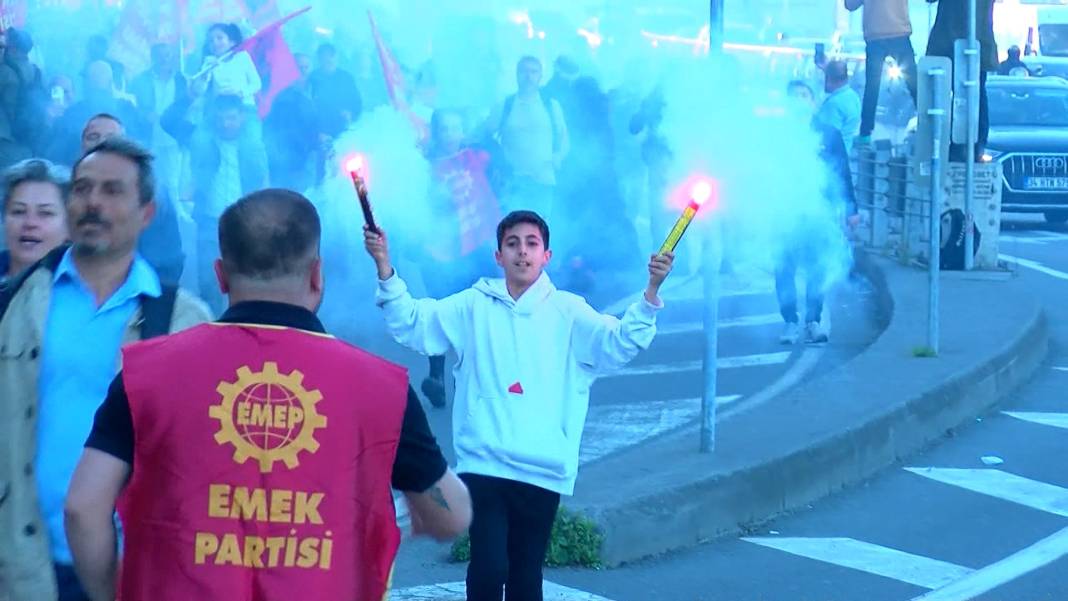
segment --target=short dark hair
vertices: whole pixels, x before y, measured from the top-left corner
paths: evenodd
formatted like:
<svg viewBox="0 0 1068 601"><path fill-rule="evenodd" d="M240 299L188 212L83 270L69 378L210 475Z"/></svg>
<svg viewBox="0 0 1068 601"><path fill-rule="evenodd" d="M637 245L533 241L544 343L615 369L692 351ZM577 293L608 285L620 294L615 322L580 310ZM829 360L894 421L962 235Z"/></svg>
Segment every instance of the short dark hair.
<svg viewBox="0 0 1068 601"><path fill-rule="evenodd" d="M14 49L23 54L27 54L33 49L34 45L32 37L27 31L14 28L8 28L4 33L6 37L6 41L9 47Z"/></svg>
<svg viewBox="0 0 1068 601"><path fill-rule="evenodd" d="M320 220L314 205L302 195L291 190L270 188L248 194L226 209L220 218L218 233L222 261L228 273L260 281L300 274L318 254L321 232Z"/></svg>
<svg viewBox="0 0 1068 601"><path fill-rule="evenodd" d="M16 188L23 183L32 182L50 183L58 187L65 203L70 182L70 174L66 169L43 159L31 158L15 164L7 168L0 176L0 184L2 192L2 203L0 203L0 210L6 211L11 196Z"/></svg>
<svg viewBox="0 0 1068 601"><path fill-rule="evenodd" d="M114 136L105 139L91 148L81 157L76 161L72 169L72 179L76 179L79 166L91 155L98 153L107 153L121 156L135 163L138 169L139 199L142 205L147 204L155 198L155 178L153 168L154 155L135 141L122 136Z"/></svg>
<svg viewBox="0 0 1068 601"><path fill-rule="evenodd" d="M121 127L125 127L125 126L121 119L114 115L106 112L102 112L94 115L86 121L86 127L88 127L88 124L96 120L101 119L108 119L113 121Z"/></svg>
<svg viewBox="0 0 1068 601"><path fill-rule="evenodd" d="M520 224L530 224L539 228L543 241L544 247L549 250L550 234L548 226L544 219L535 212L527 210L517 210L506 215L498 225L497 230L497 234L498 250L502 248L505 234L506 231Z"/></svg>
<svg viewBox="0 0 1068 601"><path fill-rule="evenodd" d="M809 92L810 96L815 97L815 93L811 85L805 81L800 79L796 79L788 82L786 89L788 93L789 92L795 89L802 88Z"/></svg>
<svg viewBox="0 0 1068 601"><path fill-rule="evenodd" d="M240 96L233 94L219 94L212 99L211 108L212 115L229 110L236 110L240 111L244 109L244 104Z"/></svg>
<svg viewBox="0 0 1068 601"><path fill-rule="evenodd" d="M543 68L541 60L536 57L532 55L524 55L518 60L516 64L517 68L525 63L531 63L536 64L539 68Z"/></svg>
<svg viewBox="0 0 1068 601"><path fill-rule="evenodd" d="M837 81L843 81L848 80L849 76L848 70L848 66L845 61L839 60L832 60L823 67L827 78Z"/></svg>

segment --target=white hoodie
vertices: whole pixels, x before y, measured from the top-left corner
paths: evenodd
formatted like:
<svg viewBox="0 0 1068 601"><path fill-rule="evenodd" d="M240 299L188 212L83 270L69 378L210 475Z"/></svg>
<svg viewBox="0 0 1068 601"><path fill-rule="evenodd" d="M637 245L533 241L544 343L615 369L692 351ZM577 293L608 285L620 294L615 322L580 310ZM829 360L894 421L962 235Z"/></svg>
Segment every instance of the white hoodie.
<svg viewBox="0 0 1068 601"><path fill-rule="evenodd" d="M412 298L405 283L396 274L380 283L376 303L384 310L387 327L396 341L424 355L441 355L452 349L459 356L454 371L456 386L453 414L454 442L459 471L520 481L566 495L572 494L577 474L580 443L588 408L590 384L599 376L620 368L651 344L655 334L655 315L660 308L642 299L630 306L621 320L595 311L580 296L557 290L545 273L516 301L509 296L504 279L482 278L471 288L441 300Z"/></svg>

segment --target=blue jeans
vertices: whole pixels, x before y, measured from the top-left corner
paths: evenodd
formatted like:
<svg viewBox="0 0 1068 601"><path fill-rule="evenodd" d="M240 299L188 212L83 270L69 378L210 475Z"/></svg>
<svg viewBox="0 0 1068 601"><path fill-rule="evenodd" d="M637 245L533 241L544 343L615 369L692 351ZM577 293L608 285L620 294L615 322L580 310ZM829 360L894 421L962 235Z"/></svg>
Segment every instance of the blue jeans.
<svg viewBox="0 0 1068 601"><path fill-rule="evenodd" d="M824 288L826 284L826 271L819 249L808 243L803 243L785 251L776 264L775 275L775 286L781 314L786 323L798 323L796 273L799 266L806 271L806 310L805 323L821 322L824 300Z"/></svg>

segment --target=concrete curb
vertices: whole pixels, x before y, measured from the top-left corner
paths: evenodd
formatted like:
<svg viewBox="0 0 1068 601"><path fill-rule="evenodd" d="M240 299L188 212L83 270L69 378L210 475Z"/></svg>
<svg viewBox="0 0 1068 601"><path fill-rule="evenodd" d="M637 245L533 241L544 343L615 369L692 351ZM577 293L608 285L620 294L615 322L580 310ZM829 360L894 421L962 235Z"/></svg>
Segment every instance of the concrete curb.
<svg viewBox="0 0 1068 601"><path fill-rule="evenodd" d="M989 410L1032 376L1047 354L1047 324L1038 302L1019 287L998 288L1000 292L1010 291L997 318L982 319L991 309L983 306L984 287L1006 284L943 277L943 355L937 359L913 359L910 347L923 341L926 290L915 284L923 274L884 259L858 256L858 267L875 284L877 311L890 319L885 331L867 350L838 368L788 392L761 409L725 425L714 455L695 454L696 428L691 427L586 468L568 505L591 518L603 532L602 560L612 566L738 532L860 481L925 447L958 426Z"/></svg>

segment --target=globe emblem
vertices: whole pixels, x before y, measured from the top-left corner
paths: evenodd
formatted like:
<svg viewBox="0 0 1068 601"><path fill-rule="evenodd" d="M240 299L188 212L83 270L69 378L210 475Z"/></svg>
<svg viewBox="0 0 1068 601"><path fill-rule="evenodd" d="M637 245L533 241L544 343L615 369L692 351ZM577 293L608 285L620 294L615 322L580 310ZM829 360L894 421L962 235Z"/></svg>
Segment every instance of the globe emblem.
<svg viewBox="0 0 1068 601"><path fill-rule="evenodd" d="M303 421L289 418L302 413L300 401L293 392L281 384L269 382L255 384L243 390L238 394L234 408L234 422L237 426L240 437L252 446L265 450L272 450L289 445L299 433Z"/></svg>
<svg viewBox="0 0 1068 601"><path fill-rule="evenodd" d="M241 465L250 459L255 459L262 474L270 472L276 462L282 462L291 470L299 465L301 452L316 453L320 446L314 433L327 425L327 417L317 411L316 406L323 398L319 390L306 388L303 383L304 374L297 369L287 373L280 373L276 362L265 361L261 372L254 372L246 365L237 369L235 382L222 381L215 387L220 397L220 403L209 408L209 416L220 423L214 438L219 445L233 445L233 460Z"/></svg>

